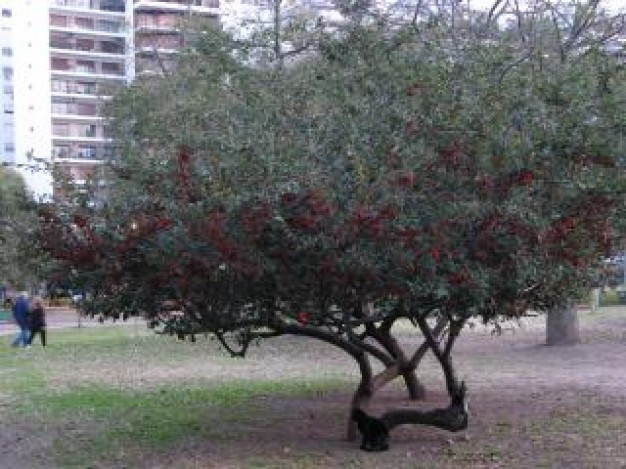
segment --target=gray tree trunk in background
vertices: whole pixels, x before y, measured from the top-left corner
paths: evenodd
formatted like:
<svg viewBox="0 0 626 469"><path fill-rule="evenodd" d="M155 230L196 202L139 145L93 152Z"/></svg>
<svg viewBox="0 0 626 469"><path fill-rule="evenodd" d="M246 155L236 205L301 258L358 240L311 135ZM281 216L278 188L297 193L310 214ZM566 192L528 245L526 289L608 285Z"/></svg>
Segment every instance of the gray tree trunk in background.
<svg viewBox="0 0 626 469"><path fill-rule="evenodd" d="M580 343L579 323L577 311L576 307L572 301L569 301L564 304L556 307L549 311L546 317L546 341L547 345L572 345Z"/></svg>

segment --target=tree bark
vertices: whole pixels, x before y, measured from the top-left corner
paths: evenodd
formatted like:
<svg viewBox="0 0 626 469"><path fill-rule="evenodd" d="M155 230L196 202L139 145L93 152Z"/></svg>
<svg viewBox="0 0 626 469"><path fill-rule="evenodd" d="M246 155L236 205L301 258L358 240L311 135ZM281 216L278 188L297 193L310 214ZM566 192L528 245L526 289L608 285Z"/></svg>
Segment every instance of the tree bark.
<svg viewBox="0 0 626 469"><path fill-rule="evenodd" d="M546 319L546 341L547 345L574 345L580 343L580 337L578 317L576 307L572 301L568 301L561 305L557 306L548 312Z"/></svg>
<svg viewBox="0 0 626 469"><path fill-rule="evenodd" d="M449 408L437 409L425 412L409 409L397 409L386 412L381 418L389 430L397 426L404 424L419 424L432 426L453 432L464 430L468 427L469 417L467 413L462 409L458 407L447 407Z"/></svg>
<svg viewBox="0 0 626 469"><path fill-rule="evenodd" d="M346 434L346 439L349 441L354 441L358 436L356 423L352 418L352 410L356 407L363 408L367 408L372 397L373 393L373 384L374 378L370 362L366 354L362 353L354 357L358 362L361 375L361 379L358 387L353 396L349 411Z"/></svg>
<svg viewBox="0 0 626 469"><path fill-rule="evenodd" d="M433 426L453 432L460 431L467 428L469 420L469 415L467 411L466 392L464 383L461 383L455 395L452 396L451 403L447 408L440 408L429 411L422 411L411 409L394 409L386 412L381 418L389 430L397 426L404 424L419 424Z"/></svg>
<svg viewBox="0 0 626 469"><path fill-rule="evenodd" d="M425 398L426 392L425 386L421 382L417 377L415 370L411 370L403 373L402 376L406 386L410 400L420 400Z"/></svg>

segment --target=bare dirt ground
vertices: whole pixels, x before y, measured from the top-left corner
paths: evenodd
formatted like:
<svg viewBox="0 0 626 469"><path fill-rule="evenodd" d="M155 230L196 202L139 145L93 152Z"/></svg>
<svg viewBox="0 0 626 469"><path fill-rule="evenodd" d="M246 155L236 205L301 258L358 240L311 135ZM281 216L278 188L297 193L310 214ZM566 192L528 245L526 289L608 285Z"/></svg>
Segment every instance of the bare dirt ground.
<svg viewBox="0 0 626 469"><path fill-rule="evenodd" d="M581 313L582 344L571 347L548 347L544 345L544 317L526 319L518 328L506 329L502 335L493 335L489 329L478 326L462 335L454 354L459 376L467 381L470 392L470 429L459 434L418 426L404 426L392 431L390 452L371 454L358 450L358 443L344 440L345 422L352 389L348 388L297 398L279 398L269 395L254 400L249 407L250 416L233 418L215 411L207 413L207 425L212 429L211 438L197 438L193 432L182 442L171 447L94 463L92 467L113 468L255 468L259 467L294 468L589 468L626 469L626 307L602 308L599 314ZM159 383L190 379L196 376L225 376L229 379L274 379L288 376L314 379L320 372L330 376L356 377L353 364L342 355L315 342L305 345L291 338L281 338L252 351L248 360L239 361L203 359L178 368L144 362L117 365L83 366L78 358L74 366L64 367L49 360L60 386L82 379L127 385L151 387ZM46 453L61 431L71 437L88 438L88 433L73 431L81 422L71 420L45 428L32 428L32 423L15 421L10 426L0 425L0 469L50 467ZM374 414L392 406L415 406L426 409L446 405L447 401L436 363L428 358L420 375L428 389L427 400L415 403L407 401L401 387L393 387L377 396L373 409ZM4 405L0 395L0 417ZM28 437L33 434L39 435L36 441Z"/></svg>
<svg viewBox="0 0 626 469"><path fill-rule="evenodd" d="M270 397L256 406L264 418L237 431L230 431L224 440L188 443L165 457L161 454L148 462L146 467L217 468L261 467L468 468L626 468L626 308L607 310L606 318L589 318L587 312L581 312L582 343L578 346L550 347L543 345L545 332L543 317L524 320L520 328L507 330L497 337L481 326L467 333L456 348L457 368L471 390L470 407L471 427L460 435L426 427L406 426L394 430L390 452L373 454L355 450L357 444L344 440L346 409L351 395L347 391L326 393L314 398L281 400ZM441 407L448 404L435 363L429 359L422 375L429 389L426 401L416 403L408 401L399 387L377 396L374 412L395 406ZM241 462L244 454L248 463Z"/></svg>

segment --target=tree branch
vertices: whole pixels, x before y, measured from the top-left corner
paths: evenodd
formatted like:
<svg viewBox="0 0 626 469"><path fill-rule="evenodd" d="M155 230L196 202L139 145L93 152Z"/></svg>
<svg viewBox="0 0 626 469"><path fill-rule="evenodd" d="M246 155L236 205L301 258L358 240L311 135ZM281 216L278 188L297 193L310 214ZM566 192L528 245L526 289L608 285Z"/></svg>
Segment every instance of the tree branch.
<svg viewBox="0 0 626 469"><path fill-rule="evenodd" d="M428 350L429 346L428 340L425 340L420 346L414 353L409 361L409 366L413 368L417 367L417 365L421 360L424 355ZM448 319L443 315L439 320L435 327L432 331L433 336L437 339L440 335L448 323Z"/></svg>

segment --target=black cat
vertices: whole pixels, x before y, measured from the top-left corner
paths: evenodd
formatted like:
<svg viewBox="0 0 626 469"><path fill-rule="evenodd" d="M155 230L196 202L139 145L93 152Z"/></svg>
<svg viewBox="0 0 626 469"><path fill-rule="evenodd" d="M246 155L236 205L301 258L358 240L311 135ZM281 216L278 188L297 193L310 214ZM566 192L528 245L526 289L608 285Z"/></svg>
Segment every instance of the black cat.
<svg viewBox="0 0 626 469"><path fill-rule="evenodd" d="M354 408L352 413L351 418L357 422L358 428L362 436L362 443L360 447L362 450L369 451L386 451L389 447L389 430L383 421L377 418L369 416L362 410L358 408Z"/></svg>

